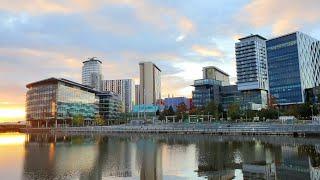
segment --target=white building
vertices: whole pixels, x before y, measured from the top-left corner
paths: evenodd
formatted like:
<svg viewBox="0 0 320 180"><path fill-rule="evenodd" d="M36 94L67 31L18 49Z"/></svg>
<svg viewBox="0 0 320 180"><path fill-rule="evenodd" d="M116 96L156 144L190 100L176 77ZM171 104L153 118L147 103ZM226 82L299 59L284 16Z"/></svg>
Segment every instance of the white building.
<svg viewBox="0 0 320 180"><path fill-rule="evenodd" d="M156 65L151 62L141 62L139 63L140 71L140 99L139 104L156 104L156 100L161 99L161 71Z"/></svg>
<svg viewBox="0 0 320 180"><path fill-rule="evenodd" d="M268 71L267 66L266 43L266 39L259 35L252 35L238 39L241 42L237 42L235 45L237 71L238 88L240 91L247 90L255 90L257 89L268 90Z"/></svg>
<svg viewBox="0 0 320 180"><path fill-rule="evenodd" d="M95 57L91 58L89 58L89 59L83 62L82 73L82 84L85 85L89 86L95 89L96 90L101 91L102 89L102 81L103 77L102 72L102 62Z"/></svg>
<svg viewBox="0 0 320 180"><path fill-rule="evenodd" d="M259 35L249 35L249 36L238 39L240 40L235 45L236 60L237 72L237 80L238 90L242 92L243 96L242 100L242 104L248 105L251 104L257 104L263 108L267 107L267 99L269 87L268 75L267 58L266 43L266 39Z"/></svg>
<svg viewBox="0 0 320 180"><path fill-rule="evenodd" d="M121 100L123 103L124 111L127 112L131 112L135 101L135 88L134 81L131 79L120 79L116 80L104 80L103 83L103 91L110 91L120 95L121 99Z"/></svg>

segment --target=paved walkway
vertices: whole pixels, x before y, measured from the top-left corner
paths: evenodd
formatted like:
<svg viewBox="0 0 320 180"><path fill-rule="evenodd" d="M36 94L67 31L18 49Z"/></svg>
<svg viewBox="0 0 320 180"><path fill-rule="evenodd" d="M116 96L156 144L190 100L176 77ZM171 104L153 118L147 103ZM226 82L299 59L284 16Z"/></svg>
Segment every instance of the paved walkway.
<svg viewBox="0 0 320 180"><path fill-rule="evenodd" d="M187 134L191 133L204 134L225 134L236 135L240 134L247 135L298 135L302 136L307 135L320 135L320 125L308 124L299 125L279 124L257 123L236 123L232 124L212 123L187 124L179 123L172 123L170 124L146 125L128 125L106 126L98 126L76 127L54 128L42 128L22 129L23 132L48 132L52 131L59 132L108 132L112 133L116 132L139 133L170 133Z"/></svg>

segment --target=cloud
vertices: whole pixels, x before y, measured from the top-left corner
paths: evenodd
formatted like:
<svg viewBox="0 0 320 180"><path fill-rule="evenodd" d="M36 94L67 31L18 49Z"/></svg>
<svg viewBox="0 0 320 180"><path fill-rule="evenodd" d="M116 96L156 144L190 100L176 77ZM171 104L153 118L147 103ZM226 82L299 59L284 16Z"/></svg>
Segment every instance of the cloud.
<svg viewBox="0 0 320 180"><path fill-rule="evenodd" d="M219 49L215 47L207 47L199 45L193 45L192 48L193 51L202 56L207 56L218 57L222 57L224 56L224 52Z"/></svg>
<svg viewBox="0 0 320 180"><path fill-rule="evenodd" d="M282 1L274 0L255 0L248 4L241 10L239 15L240 21L248 23L256 27L266 27L271 26L273 34L279 35L279 34L291 32L305 27L311 25L316 25L320 20L320 13L319 9L320 5L320 0L309 0L305 1L295 0L280 0Z"/></svg>

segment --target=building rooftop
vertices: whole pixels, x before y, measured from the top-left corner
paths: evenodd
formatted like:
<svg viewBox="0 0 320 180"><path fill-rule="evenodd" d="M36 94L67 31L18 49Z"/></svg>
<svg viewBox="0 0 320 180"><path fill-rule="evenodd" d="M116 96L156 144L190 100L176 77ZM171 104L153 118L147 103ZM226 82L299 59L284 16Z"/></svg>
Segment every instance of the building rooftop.
<svg viewBox="0 0 320 180"><path fill-rule="evenodd" d="M39 81L33 82L26 85L27 88L31 88L32 86L44 84L57 82L61 82L66 83L70 85L76 86L87 90L91 92L93 92L95 93L100 92L95 90L90 87L76 82L62 78L56 78L53 77L45 79Z"/></svg>
<svg viewBox="0 0 320 180"><path fill-rule="evenodd" d="M138 65L141 65L145 63L152 63L154 67L156 67L161 73L161 69L156 65L152 62L150 61L143 61L138 63L140 64Z"/></svg>
<svg viewBox="0 0 320 180"><path fill-rule="evenodd" d="M96 61L101 63L102 65L102 60L101 62L98 58L97 60L97 57L91 57L93 58L88 58L88 60L82 62L85 63L91 61Z"/></svg>
<svg viewBox="0 0 320 180"><path fill-rule="evenodd" d="M251 35L241 38L239 38L239 41L244 41L242 40L248 39L253 37L257 37L263 39L264 40L268 40L266 38L260 35L256 34L251 34Z"/></svg>
<svg viewBox="0 0 320 180"><path fill-rule="evenodd" d="M222 70L214 66L205 66L207 67L203 67L203 70L207 69L212 68L227 76L229 76L229 74L228 74Z"/></svg>

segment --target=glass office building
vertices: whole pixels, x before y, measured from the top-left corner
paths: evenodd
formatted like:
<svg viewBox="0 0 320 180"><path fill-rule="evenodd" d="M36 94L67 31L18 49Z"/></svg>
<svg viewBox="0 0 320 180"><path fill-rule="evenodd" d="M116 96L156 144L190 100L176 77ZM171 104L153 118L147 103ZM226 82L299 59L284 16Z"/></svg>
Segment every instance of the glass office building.
<svg viewBox="0 0 320 180"><path fill-rule="evenodd" d="M85 124L89 125L92 124L95 117L100 113L106 120L109 118L114 118L120 111L121 102L118 97L109 92L103 92L95 91L90 87L64 79L50 78L47 79L31 83L26 86L28 89L26 96L26 119L28 123L34 127L45 127L72 124L72 120L74 116L79 115L84 116Z"/></svg>
<svg viewBox="0 0 320 180"><path fill-rule="evenodd" d="M270 96L274 97L279 105L285 105L301 103L305 103L305 90L319 85L320 79L320 50L319 41L307 35L300 32L296 32L289 34L271 39L266 42L268 62L268 68L270 92Z"/></svg>
<svg viewBox="0 0 320 180"><path fill-rule="evenodd" d="M197 108L202 108L206 106L209 102L213 101L217 104L221 103L220 102L220 87L222 84L222 82L217 80L211 79L200 79L194 81L194 85L195 89L192 93L192 97L193 105Z"/></svg>
<svg viewBox="0 0 320 180"><path fill-rule="evenodd" d="M121 98L119 95L112 92L101 92L96 94L99 98L99 113L102 118L106 120L106 121L109 125L108 121L115 120L116 120L120 117L120 113L121 113L123 108L124 108L122 103Z"/></svg>

